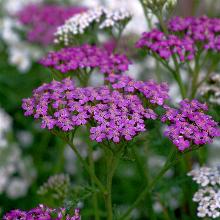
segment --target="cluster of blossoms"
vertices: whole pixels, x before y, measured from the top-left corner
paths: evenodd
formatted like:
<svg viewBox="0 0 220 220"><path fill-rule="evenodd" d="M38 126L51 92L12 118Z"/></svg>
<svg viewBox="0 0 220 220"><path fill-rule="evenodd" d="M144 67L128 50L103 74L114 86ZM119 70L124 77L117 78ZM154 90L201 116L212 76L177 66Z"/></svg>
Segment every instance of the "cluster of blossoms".
<svg viewBox="0 0 220 220"><path fill-rule="evenodd" d="M209 102L218 105L220 105L220 74L215 74L211 76L209 80L205 85L200 88L200 94L205 97L207 97Z"/></svg>
<svg viewBox="0 0 220 220"><path fill-rule="evenodd" d="M174 55L178 57L180 61L188 60L192 60L194 57L195 52L194 43L192 39L188 37L184 37L181 39L180 37L173 34L167 35L161 31L157 29L154 29L150 32L144 32L141 37L136 44L136 47L141 48L145 48L153 53L157 54L158 55L162 58L164 59L168 59Z"/></svg>
<svg viewBox="0 0 220 220"><path fill-rule="evenodd" d="M180 61L191 60L195 57L197 51L206 50L210 50L216 52L220 52L220 38L219 34L220 26L220 19L216 18L209 18L204 16L202 17L188 17L186 18L176 17L170 20L168 24L168 29L169 33L166 34L157 29L152 30L152 31L147 33L143 33L142 37L137 43L137 47L142 48L142 47L146 48L150 51L158 54L161 58L166 59L170 58L173 55L179 57Z"/></svg>
<svg viewBox="0 0 220 220"><path fill-rule="evenodd" d="M97 8L89 10L83 13L81 13L72 17L66 21L64 25L58 27L57 31L55 34L56 38L55 39L55 43L64 43L64 45L71 45L71 43L74 43L74 37L78 37L76 36L86 32L90 29L95 26L99 29L111 28L123 26L124 27L130 19L131 17L131 13L124 9L114 10L110 10L106 8L102 7L97 7Z"/></svg>
<svg viewBox="0 0 220 220"><path fill-rule="evenodd" d="M122 72L128 70L128 66L130 62L125 55L115 54L110 54L107 50L98 47L85 44L85 45L74 47L60 49L62 50L55 52L48 53L47 57L43 58L40 62L44 66L53 68L63 73L65 73L81 69L85 69L91 68L90 69L98 68L100 72L105 73L109 73L113 72L117 73Z"/></svg>
<svg viewBox="0 0 220 220"><path fill-rule="evenodd" d="M208 110L208 107L204 104L201 103L196 100L190 101L186 99L180 102L180 109L175 109L168 106L164 106L166 113L161 117L162 122L168 121L169 123L168 129L165 131L165 135L169 137L172 141L178 148L181 152L193 145L203 145L207 143L211 143L213 138L220 136L220 131L218 127L218 123L213 120L211 116L205 114L204 112Z"/></svg>
<svg viewBox="0 0 220 220"><path fill-rule="evenodd" d="M69 175L63 174L59 174L52 176L39 188L38 193L40 195L46 195L50 193L53 198L56 199L61 200L65 198L68 192L70 185L70 179Z"/></svg>
<svg viewBox="0 0 220 220"><path fill-rule="evenodd" d="M179 34L183 34L187 37L188 37L194 41L194 44L198 43L202 45L203 49L210 50L208 49L213 50L218 52L220 49L220 38L219 34L220 28L220 19L218 18L209 18L205 16L201 17L188 17L186 18L176 17L170 20L168 25L168 29L172 32Z"/></svg>
<svg viewBox="0 0 220 220"><path fill-rule="evenodd" d="M220 185L220 171L219 167L209 168L211 167L202 167L198 169L195 169L189 172L188 175L192 177L195 182L203 187L205 187L209 185L215 186L216 185Z"/></svg>
<svg viewBox="0 0 220 220"><path fill-rule="evenodd" d="M75 211L73 216L71 216L68 214L66 214L66 210L64 208L56 209L52 209L47 207L43 205L39 205L39 206L28 211L14 210L13 210L6 214L5 215L3 218L3 220L16 220L21 219L19 220L36 219L45 219L50 220L54 219L59 220L81 220L80 214L80 210L77 208Z"/></svg>
<svg viewBox="0 0 220 220"><path fill-rule="evenodd" d="M112 89L107 86L78 88L74 84L68 77L61 82L53 81L49 84L45 84L33 91L33 97L23 100L23 107L26 116L33 115L35 119L41 119L42 123L40 127L45 128L52 129L56 127L64 131L68 131L72 130L77 126L84 125L88 123L92 124L90 131L90 135L91 139L100 142L107 139L117 143L122 139L129 140L141 132L146 131L145 119L156 119L156 115L152 108L142 102L150 103L154 106L163 105L164 100L168 98L167 91L167 87L164 85L159 85L152 81L148 82L137 81L136 83L130 79L130 83L126 87L126 80L121 80L122 87L118 85L121 84L116 82L112 85L118 89ZM137 93L136 95L134 90L144 98L143 102ZM124 93L118 90L124 87Z"/></svg>
<svg viewBox="0 0 220 220"><path fill-rule="evenodd" d="M28 28L27 29L27 35L26 37L29 42L36 43L47 46L49 44L53 43L54 38L54 34L56 31L57 27L58 27L63 24L66 20L72 16L82 12L86 9L82 7L76 7L70 6L72 7L58 5L44 4L39 5L37 4L32 4L27 6L22 10L18 13L18 18L22 25L23 25Z"/></svg>
<svg viewBox="0 0 220 220"><path fill-rule="evenodd" d="M188 173L188 175L193 177L193 179L199 186L199 190L194 194L193 201L197 202L198 204L197 213L198 217L204 218L205 217L216 218L220 217L220 171L219 167L212 168L208 167L201 167L201 168L193 170L192 171Z"/></svg>

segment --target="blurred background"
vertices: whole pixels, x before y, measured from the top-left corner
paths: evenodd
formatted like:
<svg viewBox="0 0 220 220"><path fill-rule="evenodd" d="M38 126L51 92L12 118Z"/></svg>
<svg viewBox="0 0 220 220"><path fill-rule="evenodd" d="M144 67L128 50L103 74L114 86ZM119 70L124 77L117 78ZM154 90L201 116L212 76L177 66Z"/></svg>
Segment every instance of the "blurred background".
<svg viewBox="0 0 220 220"><path fill-rule="evenodd" d="M149 30L141 5L138 0L59 0L0 0L0 126L0 215L11 209L19 208L24 209L29 209L40 203L44 203L53 206L64 205L55 199L49 199L38 192L40 188L52 175L66 173L74 189L70 199L65 201L65 205L77 205L83 208L85 217L92 211L86 208L89 190L85 180L87 177L70 149L64 145L62 141L55 137L45 130L41 130L39 125L30 118L24 117L21 107L22 98L30 96L33 89L45 82L51 81L52 77L48 70L42 67L38 62L39 58L54 48L52 42L43 43L39 41L34 41L34 34L30 40L24 36L29 26L22 22L17 14L30 4L57 5L86 8L92 8L98 5L104 5L111 8L126 8L133 14L133 18L126 28L123 34L124 39L120 43L120 51L126 51L126 53L133 62L128 74L139 79L153 79L158 80L155 71L158 67L151 57L143 58L134 47L135 42L143 31ZM160 184L163 194L155 196L153 207L159 215L158 219L163 219L164 212L171 210L178 214L183 195L180 189L186 181L190 181L187 177L181 174L175 179L172 174L176 171L169 171L166 176L164 182ZM122 163L115 180L115 201L132 201L136 193L136 186L141 179L137 172L137 168L133 166L132 161L128 159ZM173 14L178 16L207 15L213 17L220 17L220 1L212 0L180 0ZM166 153L166 148L170 143L165 138L158 138L158 133L154 130L149 135L151 142L147 153L143 147L139 150L151 155L149 161L145 161L143 156L143 161L149 164L150 169L156 170L164 164ZM220 149L219 141L215 141L210 147L205 149L201 157L201 161L208 164L215 165L219 163ZM170 94L176 102L180 99L176 86L165 73L161 81L167 81L171 87ZM134 219L142 219L145 209L144 204L132 213ZM211 110L219 122L219 108L220 102L214 104ZM42 30L42 36L46 36L43 31L49 30L44 21L48 18L41 18L38 25L46 28ZM84 156L88 156L84 153L83 139L79 137L76 141ZM100 158L100 153L98 149L93 154L99 166ZM152 23L157 24L156 20L152 17ZM58 26L62 24L58 22L54 27ZM75 204L68 204L69 200ZM32 14L33 18L38 16ZM125 210L126 206L121 208Z"/></svg>

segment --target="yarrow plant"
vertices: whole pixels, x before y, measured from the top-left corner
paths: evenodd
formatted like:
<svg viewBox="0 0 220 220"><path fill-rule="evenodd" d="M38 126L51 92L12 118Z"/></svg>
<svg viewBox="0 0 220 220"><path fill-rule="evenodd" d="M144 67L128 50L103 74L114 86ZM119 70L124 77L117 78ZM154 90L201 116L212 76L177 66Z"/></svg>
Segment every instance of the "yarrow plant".
<svg viewBox="0 0 220 220"><path fill-rule="evenodd" d="M171 105L172 100L169 96L169 87L167 83L158 83L153 80L144 81L136 80L125 74L131 63L124 54L116 54L117 44L123 30L131 18L131 14L123 9L110 11L104 8L91 9L73 16L57 29L55 36L55 42L61 49L51 52L45 57L41 59L40 63L51 70L54 79L33 90L31 97L22 99L22 106L25 116L31 116L40 123L40 127L47 130L68 144L75 153L90 179L89 187L92 198L86 205L91 203L93 207L87 215L97 220L104 219L111 220L115 219L124 220L128 219L139 203L145 199L147 203L147 217L151 219L153 211L153 189L167 171L192 151L212 142L214 138L220 136L218 124L212 117L207 114L208 106L195 99L197 89L207 78L199 79L199 72L204 65L200 58L208 59L210 54L216 54L218 31L214 30L212 24L216 25L216 20L201 18L188 18L184 19L176 18L176 23L172 20L166 25L161 17L165 8L169 12L174 6L176 1L152 1L140 1L144 7L148 6L151 12L158 16L159 26L148 33L144 33L142 37L136 44L137 48L142 48L159 61L173 75L181 90L182 100L177 108ZM132 204L123 212L117 208L113 210L112 192L113 178L120 161L126 157L131 152L140 174L143 187ZM146 144L145 142L153 129L158 128L157 133L159 137L163 138L161 131L161 125L167 125L164 136L170 139L165 143L174 145L164 165L157 175L150 176L146 166L138 156L137 151ZM69 185L69 180L64 176L56 176L50 178L41 189L42 194L47 193L52 189L56 191L54 197L59 198L68 191L63 191L58 187ZM65 215L64 211L52 210L40 205L34 215L46 215L50 219L51 212L55 212L57 219L78 219ZM113 50L104 49L99 40L99 33L109 36L109 34L114 36L116 43ZM103 79L102 84L98 86L91 85L89 79L93 72L101 75ZM183 66L189 69L192 80L186 85L182 79L180 70ZM93 153L97 148L100 152L100 160L101 172L97 172ZM213 30L215 37L213 48L209 41L207 49L207 39L201 38ZM83 154L76 141L77 135L81 136L87 152ZM199 36L191 32L198 29L200 25L202 30ZM210 58L213 63L211 68L216 68L217 60ZM105 204L105 212L99 203L102 198ZM22 212L22 215L29 215L29 212ZM79 219L79 210L75 214ZM205 27L209 27L207 33ZM34 217L30 213L30 218ZM184 160L183 164L185 170Z"/></svg>
<svg viewBox="0 0 220 220"><path fill-rule="evenodd" d="M194 194L193 201L198 203L197 214L198 217L202 218L207 217L215 219L216 218L220 217L220 172L219 167L207 167L205 166L200 168L195 169L188 173L189 176L192 176L193 180L199 185L199 190Z"/></svg>
<svg viewBox="0 0 220 220"><path fill-rule="evenodd" d="M21 220L34 219L38 219L38 220L42 219L46 219L50 220L54 219L61 220L81 220L80 214L80 210L79 209L75 209L75 211L73 215L71 215L67 214L65 208L54 209L50 208L47 207L43 205L39 205L39 206L28 211L17 210L13 210L6 214L5 215L3 218L3 220L15 220L19 219Z"/></svg>
<svg viewBox="0 0 220 220"><path fill-rule="evenodd" d="M131 13L124 9L115 10L111 10L103 7L97 7L97 8L89 10L83 13L74 16L67 20L64 25L60 26L55 34L56 38L55 39L55 43L64 44L65 46L69 46L73 44L76 44L79 37L82 38L82 35L88 32L94 35L94 31L98 30L111 29L113 36L115 31L120 35L126 25L131 18Z"/></svg>
<svg viewBox="0 0 220 220"><path fill-rule="evenodd" d="M162 30L156 28L149 32L144 33L136 45L139 48L143 48L152 54L168 71L172 73L175 79L178 82L181 92L183 98L188 96L192 98L196 95L198 89L202 84L216 68L218 64L217 58L219 51L219 24L220 20L217 18L209 18L204 16L199 18L191 17L184 18L178 17L173 18L169 21L167 26L163 24ZM188 76L190 84L185 84L180 73L183 63L189 74ZM207 68L207 74L203 77L199 77L200 72L203 67ZM207 67L208 59L211 65ZM192 92L191 94L187 94L187 90Z"/></svg>
<svg viewBox="0 0 220 220"><path fill-rule="evenodd" d="M175 109L166 105L165 101L169 98L168 93L168 86L164 83L158 84L153 81L137 81L123 74L116 74L110 73L105 78L105 85L97 87L77 87L71 78L64 78L61 82L54 80L50 83L45 84L34 90L32 98L23 99L22 107L25 111L25 116L32 116L41 121L41 128L46 128L69 144L85 167L94 183L104 195L107 211L107 219L112 220L113 218L111 194L112 180L114 172L126 146L139 134L147 130L147 121L158 119L157 109L161 108L167 112L162 117L162 122L168 121L170 124L166 133L180 152L190 149L195 145L199 147L207 143L210 143L214 137L219 136L219 131L217 127L217 123L209 116L202 112L207 110L207 106L195 100L191 101L183 100L180 105L180 109ZM99 145L104 151L107 157L107 176L108 182L106 186L99 179L91 169L89 164L83 159L73 141L77 128L85 125L90 134L90 139L99 143ZM158 180L176 161L171 160L176 153L175 150L157 177ZM135 204L143 198L148 192L148 187L139 196ZM133 206L120 218L125 219L132 211ZM73 56L72 61L75 61Z"/></svg>

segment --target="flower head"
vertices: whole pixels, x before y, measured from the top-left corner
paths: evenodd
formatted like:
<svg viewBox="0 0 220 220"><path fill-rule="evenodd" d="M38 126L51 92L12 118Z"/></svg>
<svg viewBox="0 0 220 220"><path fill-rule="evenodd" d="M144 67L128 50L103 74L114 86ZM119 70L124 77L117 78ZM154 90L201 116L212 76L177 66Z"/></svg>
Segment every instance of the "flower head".
<svg viewBox="0 0 220 220"><path fill-rule="evenodd" d="M165 107L166 111L165 115L163 115L161 120L164 122L169 122L169 126L165 132L165 135L169 137L173 143L181 152L193 145L200 146L209 143L211 143L214 137L220 137L220 131L218 125L218 123L213 120L211 116L205 114L204 112L208 110L207 105L203 104L196 100L190 101L186 99L180 102L180 108L176 109L166 106Z"/></svg>
<svg viewBox="0 0 220 220"><path fill-rule="evenodd" d="M185 18L177 17L172 18L168 23L168 33L164 33L158 29L153 29L152 31L144 33L141 38L136 45L139 48L144 48L156 55L164 59L168 60L171 56L175 56L182 62L193 59L197 53L202 51L202 50L214 52L220 52L220 38L219 34L220 26L220 18L209 18L205 16L202 17L189 17Z"/></svg>
<svg viewBox="0 0 220 220"><path fill-rule="evenodd" d="M178 57L178 60L182 62L186 60L190 60L194 58L195 50L194 45L194 41L190 38L186 36L182 38L178 36L172 34L166 35L161 31L157 29L153 29L151 32L147 32L143 33L141 39L136 43L136 47L140 48L144 48L155 54L163 59L167 60L174 55Z"/></svg>
<svg viewBox="0 0 220 220"><path fill-rule="evenodd" d="M75 71L81 69L87 70L88 68L91 70L98 68L101 73L113 73L111 72L118 73L123 72L127 70L130 62L125 55L115 54L110 54L107 50L98 47L85 44L85 45L67 48L62 49L59 51L50 53L44 58L39 62L46 67L50 67L63 73L66 73L71 71Z"/></svg>
<svg viewBox="0 0 220 220"><path fill-rule="evenodd" d="M90 87L80 88L75 86L73 82L68 77L61 82L53 81L49 84L45 84L33 91L33 96L29 99L24 99L23 102L24 109L27 113L25 115L32 115L37 119L41 120L41 127L50 129L57 128L64 132L73 130L75 127L87 124L93 124L90 129L90 138L99 142L107 139L117 143L123 139L129 141L141 132L145 131L146 129L145 121L150 119L155 120L157 116L153 109L159 105L163 105L163 102L168 98L167 91L167 86L164 84L157 84L153 81L145 82L130 80L129 89L125 86L118 86L121 80L122 85L126 77L122 76L121 79L112 75L108 80L116 79L112 85L112 86ZM29 109L33 109L32 114Z"/></svg>

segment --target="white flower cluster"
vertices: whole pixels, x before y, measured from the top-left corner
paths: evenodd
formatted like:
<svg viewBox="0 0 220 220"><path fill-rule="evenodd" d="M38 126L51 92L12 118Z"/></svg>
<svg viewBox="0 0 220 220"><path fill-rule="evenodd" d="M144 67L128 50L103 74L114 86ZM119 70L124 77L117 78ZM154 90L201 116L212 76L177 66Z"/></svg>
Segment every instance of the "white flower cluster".
<svg viewBox="0 0 220 220"><path fill-rule="evenodd" d="M210 103L211 103L215 104L220 105L220 74L215 74L211 76L209 82L205 84L205 85L201 87L200 92L200 93L202 96L206 96L207 95L209 99L208 99Z"/></svg>
<svg viewBox="0 0 220 220"><path fill-rule="evenodd" d="M214 186L218 184L219 186L220 184L220 169L217 167L213 168L207 167L204 166L199 169L195 169L189 172L188 175L192 177L195 182L203 187L210 185Z"/></svg>
<svg viewBox="0 0 220 220"><path fill-rule="evenodd" d="M97 7L97 8L89 10L85 12L75 15L66 21L64 25L58 27L57 31L55 34L55 43L64 43L66 46L70 44L73 37L76 35L85 33L88 29L90 27L93 25L97 26L99 29L110 28L114 27L115 25L119 24L124 21L128 21L131 17L131 13L128 11L124 9L115 10L111 10L103 7Z"/></svg>
<svg viewBox="0 0 220 220"><path fill-rule="evenodd" d="M8 141L8 135L12 129L11 124L11 120L10 116L1 109L0 110L0 178L0 194L5 193L9 198L14 199L24 196L26 194L29 187L32 182L35 175L35 169L34 171L31 158L27 157L23 158L21 154L21 149L15 144Z"/></svg>
<svg viewBox="0 0 220 220"><path fill-rule="evenodd" d="M42 51L23 40L22 39L18 31L23 29L22 25L16 20L16 18L15 14L20 10L26 5L35 2L40 2L36 0L30 0L32 1L26 0L6 0L2 2L1 3L0 7L1 6L3 17L0 18L0 37L6 45L8 54L9 56L9 63L16 66L20 72L27 72L31 66L32 62L37 60L41 57L42 53Z"/></svg>
<svg viewBox="0 0 220 220"><path fill-rule="evenodd" d="M206 167L202 167L199 169L195 169L188 173L189 176L192 176L194 181L200 186L199 190L195 193L193 197L193 201L198 202L197 215L197 216L202 218L207 217L212 218L216 218L220 217L220 168L218 167L214 168Z"/></svg>

